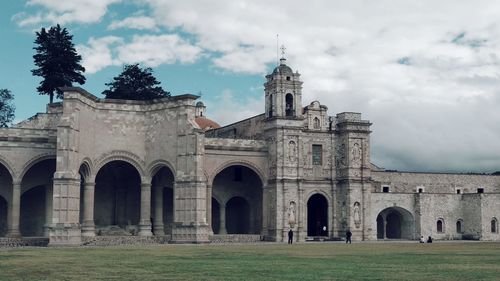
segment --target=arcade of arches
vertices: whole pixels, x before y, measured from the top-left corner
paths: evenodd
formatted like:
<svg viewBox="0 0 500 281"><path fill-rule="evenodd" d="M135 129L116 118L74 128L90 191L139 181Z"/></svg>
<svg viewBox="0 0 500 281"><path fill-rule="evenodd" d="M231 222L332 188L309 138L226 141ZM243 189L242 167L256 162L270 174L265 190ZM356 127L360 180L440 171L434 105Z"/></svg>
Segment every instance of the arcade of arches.
<svg viewBox="0 0 500 281"><path fill-rule="evenodd" d="M240 165L234 165L226 168L215 176L212 187L211 214L211 224L214 234L260 234L262 225L262 181L258 175L250 168Z"/></svg>
<svg viewBox="0 0 500 281"><path fill-rule="evenodd" d="M377 239L414 239L414 220L412 214L408 211L402 208L398 207L392 207L382 210L377 217Z"/></svg>

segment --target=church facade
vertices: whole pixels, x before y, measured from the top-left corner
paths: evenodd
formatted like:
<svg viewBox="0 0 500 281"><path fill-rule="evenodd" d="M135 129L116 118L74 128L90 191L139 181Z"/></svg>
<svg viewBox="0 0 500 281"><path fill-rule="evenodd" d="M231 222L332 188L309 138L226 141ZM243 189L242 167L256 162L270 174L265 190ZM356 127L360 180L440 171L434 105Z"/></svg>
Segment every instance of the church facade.
<svg viewBox="0 0 500 281"><path fill-rule="evenodd" d="M370 162L370 123L358 113L346 112L328 116L327 107L316 101L302 105L302 83L299 72L293 72L282 58L280 64L265 78L265 113L221 127L205 116L205 106L193 95L187 94L153 101L133 101L100 99L80 88L65 88L64 102L47 105L47 113L40 113L10 128L0 129L0 235L1 239L36 237L49 237L49 245L78 245L99 237L117 236L158 237L173 243L206 243L218 236L236 240L239 235L253 235L269 241L286 241L287 232L292 229L296 240L342 238L349 229L355 240L400 239L417 239L421 236L446 239L500 240L498 221L500 214L500 176L386 171Z"/></svg>

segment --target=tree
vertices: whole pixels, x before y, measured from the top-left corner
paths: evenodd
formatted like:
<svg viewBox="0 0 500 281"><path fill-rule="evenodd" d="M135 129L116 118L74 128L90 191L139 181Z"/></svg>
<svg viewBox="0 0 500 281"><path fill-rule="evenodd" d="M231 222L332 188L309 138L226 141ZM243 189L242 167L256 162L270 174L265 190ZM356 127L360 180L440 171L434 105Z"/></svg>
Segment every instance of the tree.
<svg viewBox="0 0 500 281"><path fill-rule="evenodd" d="M171 94L158 85L160 84L152 74L152 69L150 68L141 69L137 63L132 65L125 65L121 74L120 74L109 83L104 84L110 88L102 93L106 98L111 99L145 100L167 97Z"/></svg>
<svg viewBox="0 0 500 281"><path fill-rule="evenodd" d="M14 98L10 91L7 89L0 89L0 127L4 128L9 126L8 125L14 120L14 115L15 107L13 103L13 98Z"/></svg>
<svg viewBox="0 0 500 281"><path fill-rule="evenodd" d="M52 104L55 91L58 98L63 98L63 93L58 87L71 86L73 82L84 84L86 79L82 74L86 69L80 65L81 57L76 51L72 42L73 36L69 34L66 28L61 28L58 23L55 27L51 27L47 32L43 27L40 32L36 32L35 48L36 54L33 56L35 65L38 68L32 70L32 74L36 76L41 76L43 79L37 89L39 95L49 95Z"/></svg>

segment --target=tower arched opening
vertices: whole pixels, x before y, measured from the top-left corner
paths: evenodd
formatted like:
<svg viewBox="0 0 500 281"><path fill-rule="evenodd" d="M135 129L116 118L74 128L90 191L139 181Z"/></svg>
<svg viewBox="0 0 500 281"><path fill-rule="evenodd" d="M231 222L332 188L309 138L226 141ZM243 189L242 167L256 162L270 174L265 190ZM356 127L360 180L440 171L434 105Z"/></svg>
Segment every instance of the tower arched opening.
<svg viewBox="0 0 500 281"><path fill-rule="evenodd" d="M0 163L0 237L6 236L8 228L8 223L7 225L8 217L8 202L7 198L10 198L12 193L12 177L9 171L5 166Z"/></svg>

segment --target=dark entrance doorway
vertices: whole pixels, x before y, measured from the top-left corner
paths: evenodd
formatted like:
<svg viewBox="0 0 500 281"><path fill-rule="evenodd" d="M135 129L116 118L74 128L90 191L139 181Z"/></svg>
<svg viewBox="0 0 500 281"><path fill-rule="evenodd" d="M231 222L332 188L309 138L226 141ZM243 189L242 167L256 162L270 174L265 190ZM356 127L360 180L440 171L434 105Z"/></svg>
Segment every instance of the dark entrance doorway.
<svg viewBox="0 0 500 281"><path fill-rule="evenodd" d="M250 218L250 210L248 202L244 198L240 197L233 197L227 202L226 207L226 226L228 234L249 234Z"/></svg>
<svg viewBox="0 0 500 281"><path fill-rule="evenodd" d="M415 239L414 227L414 223L412 214L408 211L400 207L392 207L382 210L377 217L377 239Z"/></svg>
<svg viewBox="0 0 500 281"><path fill-rule="evenodd" d="M212 230L214 233L215 234L219 234L220 232L220 206L217 200L213 198L212 199L212 208L211 212L212 218Z"/></svg>
<svg viewBox="0 0 500 281"><path fill-rule="evenodd" d="M308 222L307 227L307 236L328 236L328 204L327 200L322 194L316 194L311 196L307 204L307 216Z"/></svg>

